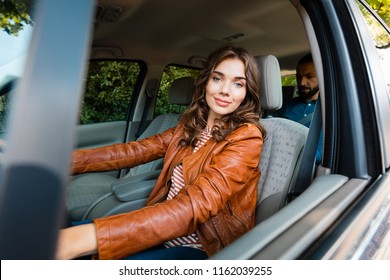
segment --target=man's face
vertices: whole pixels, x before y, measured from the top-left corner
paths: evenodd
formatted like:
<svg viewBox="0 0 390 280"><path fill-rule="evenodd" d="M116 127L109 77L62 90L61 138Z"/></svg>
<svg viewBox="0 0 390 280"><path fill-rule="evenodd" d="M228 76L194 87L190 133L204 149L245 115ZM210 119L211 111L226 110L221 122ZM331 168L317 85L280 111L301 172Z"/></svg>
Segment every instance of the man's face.
<svg viewBox="0 0 390 280"><path fill-rule="evenodd" d="M310 62L298 65L296 74L298 90L301 97L303 97L307 100L316 100L318 97L318 93L319 89L318 85L318 81L313 62Z"/></svg>

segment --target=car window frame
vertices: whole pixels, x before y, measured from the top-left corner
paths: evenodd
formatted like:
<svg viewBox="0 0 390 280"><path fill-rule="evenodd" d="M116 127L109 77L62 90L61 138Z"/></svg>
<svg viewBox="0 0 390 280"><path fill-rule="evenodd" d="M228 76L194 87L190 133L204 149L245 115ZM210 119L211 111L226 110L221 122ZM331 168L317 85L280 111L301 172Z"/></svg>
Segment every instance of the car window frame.
<svg viewBox="0 0 390 280"><path fill-rule="evenodd" d="M363 51L365 62L369 74L369 82L374 99L376 118L378 127L379 141L378 146L381 150L382 160L382 172L383 172L390 167L390 138L385 136L390 134L390 127L385 125L386 121L390 119L390 109L389 111L390 95L389 90L386 84L386 80L384 77L384 73L375 48L375 44L363 39L372 36L370 31L369 31L364 18L362 14L356 5L350 5L353 0L349 0L349 8L354 16L354 21L357 27L357 33L359 37L359 42ZM358 0L384 28L390 36L390 29L365 1ZM387 92L387 96L382 94Z"/></svg>

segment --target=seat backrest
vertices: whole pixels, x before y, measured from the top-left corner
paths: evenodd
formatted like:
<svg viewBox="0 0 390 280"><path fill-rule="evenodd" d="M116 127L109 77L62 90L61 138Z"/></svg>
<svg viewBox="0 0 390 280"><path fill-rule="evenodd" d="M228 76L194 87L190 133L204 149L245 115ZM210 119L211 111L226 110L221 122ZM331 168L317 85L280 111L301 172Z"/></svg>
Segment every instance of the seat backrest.
<svg viewBox="0 0 390 280"><path fill-rule="evenodd" d="M259 168L260 166L261 176L259 182L259 194L256 212L256 222L258 223L266 219L279 210L285 205L288 192L294 181L308 133L308 128L298 123L286 119L274 117L268 117L260 120L267 130L267 136L264 141ZM272 111L280 109L282 105L282 92L280 68L277 58L271 55L255 57L260 70L261 90L261 103L263 111Z"/></svg>
<svg viewBox="0 0 390 280"><path fill-rule="evenodd" d="M294 98L295 93L297 89L297 87L293 85L284 85L286 86L282 86L283 102L284 103L285 103L291 99Z"/></svg>
<svg viewBox="0 0 390 280"><path fill-rule="evenodd" d="M177 79L173 81L168 93L168 100L170 104L174 104L182 106L187 106L191 103L194 80L190 77L183 77ZM160 115L155 118L137 139L138 140L149 137L153 135L161 133L167 129L176 126L181 115L177 113L168 113L166 114ZM163 160L159 159L145 164L139 165L131 169L128 175L130 176L134 176L151 172L158 170L162 168Z"/></svg>
<svg viewBox="0 0 390 280"><path fill-rule="evenodd" d="M289 101L295 97L295 93L297 89L297 86L291 85L285 85L283 86L282 87L282 92L283 104L285 104ZM283 109L282 108L280 109L269 113L273 116L278 116L282 113L279 111Z"/></svg>

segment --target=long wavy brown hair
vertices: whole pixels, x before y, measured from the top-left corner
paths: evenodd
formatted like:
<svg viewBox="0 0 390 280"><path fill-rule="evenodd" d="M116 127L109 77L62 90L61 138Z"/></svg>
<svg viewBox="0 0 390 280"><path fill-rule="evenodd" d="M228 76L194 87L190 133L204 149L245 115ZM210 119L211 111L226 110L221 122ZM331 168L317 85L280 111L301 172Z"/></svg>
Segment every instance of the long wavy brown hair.
<svg viewBox="0 0 390 280"><path fill-rule="evenodd" d="M260 100L260 73L256 62L253 56L245 49L237 46L228 45L220 48L211 53L208 58L205 66L198 77L194 88L192 101L182 118L184 125L184 133L183 138L180 143L181 146L185 146L190 145L194 147L201 136L207 125L207 120L210 109L206 101L205 90L208 82L215 68L224 60L234 58L240 59L244 63L246 80L246 95L243 101L237 109L233 112L224 116L220 119L216 120L214 125L211 130L212 136L217 142L224 140L227 135L244 123L250 123L257 126L265 138L266 134L266 130L258 120L262 115Z"/></svg>

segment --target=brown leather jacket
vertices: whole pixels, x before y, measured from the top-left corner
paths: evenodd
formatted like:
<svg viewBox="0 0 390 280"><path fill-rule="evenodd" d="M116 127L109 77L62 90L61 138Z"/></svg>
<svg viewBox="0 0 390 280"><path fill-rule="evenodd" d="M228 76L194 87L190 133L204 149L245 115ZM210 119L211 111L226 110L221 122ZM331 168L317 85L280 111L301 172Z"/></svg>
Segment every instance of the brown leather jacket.
<svg viewBox="0 0 390 280"><path fill-rule="evenodd" d="M97 229L98 251L99 259L120 259L162 243L180 236L185 236L196 231L205 251L209 256L215 253L233 241L253 227L255 223L255 211L258 191L257 186L260 175L258 166L263 142L261 133L256 126L249 124L243 125L228 135L225 140L218 143L211 138L198 152L192 153L192 147L183 148L177 145L182 135L182 123L160 134L140 141L89 150L76 151L74 155L73 174L95 171L102 171L132 167L165 156L163 169L147 202L147 207L128 213L98 219L94 221ZM166 201L173 167L182 162L185 186L174 199Z"/></svg>

